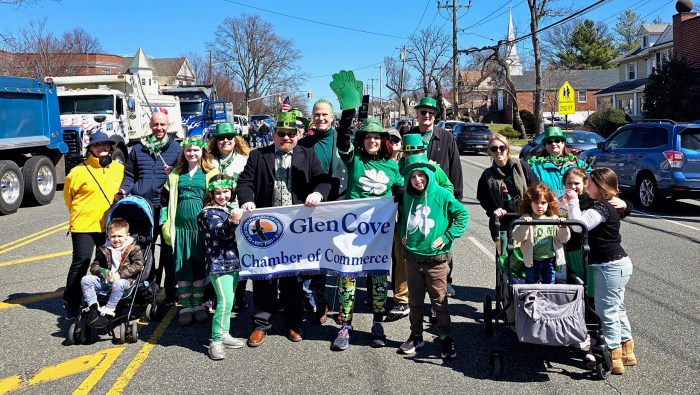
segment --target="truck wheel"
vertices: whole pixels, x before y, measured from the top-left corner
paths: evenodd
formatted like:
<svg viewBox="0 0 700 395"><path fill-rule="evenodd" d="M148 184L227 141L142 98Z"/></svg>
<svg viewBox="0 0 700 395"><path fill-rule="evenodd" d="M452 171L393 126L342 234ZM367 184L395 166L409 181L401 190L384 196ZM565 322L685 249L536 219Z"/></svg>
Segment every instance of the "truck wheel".
<svg viewBox="0 0 700 395"><path fill-rule="evenodd" d="M26 161L22 169L22 174L24 181L24 193L26 202L31 205L45 205L51 203L56 191L56 177L55 168L51 160L45 156L34 156Z"/></svg>
<svg viewBox="0 0 700 395"><path fill-rule="evenodd" d="M122 164L126 164L126 157L123 151L118 147L116 147L112 155L113 160Z"/></svg>
<svg viewBox="0 0 700 395"><path fill-rule="evenodd" d="M22 201L24 193L24 184L21 171L17 164L11 161L4 160L0 162L0 213L5 215L14 213L20 205Z"/></svg>

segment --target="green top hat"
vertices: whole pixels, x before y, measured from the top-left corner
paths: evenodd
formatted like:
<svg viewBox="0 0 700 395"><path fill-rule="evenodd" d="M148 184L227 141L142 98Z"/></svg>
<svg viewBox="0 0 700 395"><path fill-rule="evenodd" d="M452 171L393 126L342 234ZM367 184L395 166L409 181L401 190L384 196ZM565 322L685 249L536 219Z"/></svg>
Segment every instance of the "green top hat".
<svg viewBox="0 0 700 395"><path fill-rule="evenodd" d="M546 143L548 139L559 138L565 141L566 139L560 127L554 126L549 126L544 133L544 136L541 142Z"/></svg>
<svg viewBox="0 0 700 395"><path fill-rule="evenodd" d="M215 132L212 137L217 138L215 137L232 136L236 136L239 134L238 133L235 129L235 128L234 124L230 123L217 123Z"/></svg>
<svg viewBox="0 0 700 395"><path fill-rule="evenodd" d="M388 138L389 134L382 126L381 121L377 118L369 118L364 120L361 128L360 129L361 132L370 133L377 133L381 135L386 135Z"/></svg>
<svg viewBox="0 0 700 395"><path fill-rule="evenodd" d="M422 98L419 104L413 107L417 110L422 108L429 109L435 111L436 115L440 112L435 99L433 98L427 97L423 97L425 98Z"/></svg>
<svg viewBox="0 0 700 395"><path fill-rule="evenodd" d="M415 155L405 158L405 165L401 170L401 174L403 178L408 178L415 169L420 168L427 168L434 173L436 173L437 169L436 165L428 161L427 155L423 154L418 154L420 155Z"/></svg>
<svg viewBox="0 0 700 395"><path fill-rule="evenodd" d="M402 147L401 152L413 152L418 151L427 150L427 147L425 146L421 135L417 133L412 133L403 135L402 143Z"/></svg>
<svg viewBox="0 0 700 395"><path fill-rule="evenodd" d="M275 127L279 129L289 129L296 130L296 117L294 113L290 112L281 112L278 114L277 121Z"/></svg>
<svg viewBox="0 0 700 395"><path fill-rule="evenodd" d="M304 125L307 129L310 123L309 119L305 118L300 110L296 108L292 108L289 112L294 114L296 118L296 120L301 121Z"/></svg>

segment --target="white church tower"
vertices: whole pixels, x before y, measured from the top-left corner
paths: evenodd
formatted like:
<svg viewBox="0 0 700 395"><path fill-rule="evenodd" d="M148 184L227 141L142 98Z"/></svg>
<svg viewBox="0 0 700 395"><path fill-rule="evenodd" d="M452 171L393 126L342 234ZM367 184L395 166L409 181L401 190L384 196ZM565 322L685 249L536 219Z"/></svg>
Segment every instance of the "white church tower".
<svg viewBox="0 0 700 395"><path fill-rule="evenodd" d="M507 37L508 42L506 49L506 61L509 66L511 76L516 75L523 75L523 69L519 57L517 53L517 49L516 44L511 42L515 39L512 17L512 8L509 14L509 23Z"/></svg>
<svg viewBox="0 0 700 395"><path fill-rule="evenodd" d="M140 47L129 65L127 72L133 75L140 80L143 90L145 94L159 94L158 84L153 75L153 66L141 48Z"/></svg>

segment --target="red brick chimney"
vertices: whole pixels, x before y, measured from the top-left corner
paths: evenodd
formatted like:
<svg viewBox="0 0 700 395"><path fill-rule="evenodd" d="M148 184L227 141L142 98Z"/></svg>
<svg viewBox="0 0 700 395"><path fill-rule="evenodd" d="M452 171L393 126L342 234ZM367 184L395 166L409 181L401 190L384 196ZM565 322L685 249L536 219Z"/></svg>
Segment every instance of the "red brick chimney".
<svg viewBox="0 0 700 395"><path fill-rule="evenodd" d="M692 12L681 12L673 16L673 53L677 56L684 57L690 61L695 63L700 68L700 15Z"/></svg>

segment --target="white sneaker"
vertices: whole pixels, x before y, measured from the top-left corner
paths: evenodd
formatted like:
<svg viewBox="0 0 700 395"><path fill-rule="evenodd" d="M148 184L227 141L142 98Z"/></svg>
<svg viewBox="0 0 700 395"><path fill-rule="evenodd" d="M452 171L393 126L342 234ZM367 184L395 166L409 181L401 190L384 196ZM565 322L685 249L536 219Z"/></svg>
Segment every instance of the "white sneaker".
<svg viewBox="0 0 700 395"><path fill-rule="evenodd" d="M113 309L108 308L105 306L101 306L103 307L98 307L98 311L104 316L113 318L115 315L115 310Z"/></svg>
<svg viewBox="0 0 700 395"><path fill-rule="evenodd" d="M236 338L233 337L229 334L224 334L222 341L223 345L225 348L234 349L242 348L243 347L245 343L243 340Z"/></svg>
<svg viewBox="0 0 700 395"><path fill-rule="evenodd" d="M405 342L399 347L401 352L405 354L414 354L418 348L424 347L424 342L422 336L415 336L412 334L406 342Z"/></svg>
<svg viewBox="0 0 700 395"><path fill-rule="evenodd" d="M222 360L226 357L223 343L219 341L220 342L216 342L212 340L209 345L208 348L208 353L209 357L213 360Z"/></svg>

